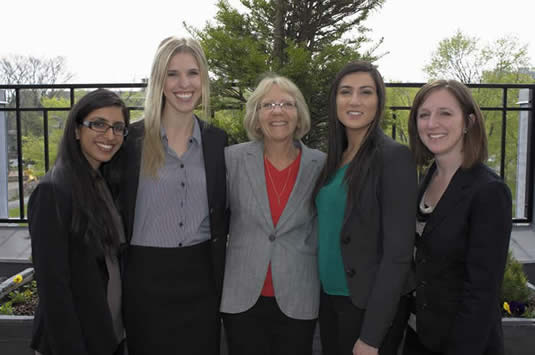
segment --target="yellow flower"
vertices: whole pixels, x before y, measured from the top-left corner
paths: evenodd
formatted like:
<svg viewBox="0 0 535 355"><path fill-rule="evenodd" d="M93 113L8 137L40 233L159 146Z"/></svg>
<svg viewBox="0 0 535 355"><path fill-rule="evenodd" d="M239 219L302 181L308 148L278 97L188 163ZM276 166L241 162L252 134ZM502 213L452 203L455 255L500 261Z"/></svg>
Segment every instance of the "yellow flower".
<svg viewBox="0 0 535 355"><path fill-rule="evenodd" d="M23 280L23 279L22 275L18 274L13 278L13 282L17 284L21 283Z"/></svg>
<svg viewBox="0 0 535 355"><path fill-rule="evenodd" d="M506 301L505 303L504 301L503 308L507 313L511 315L511 312L509 304Z"/></svg>

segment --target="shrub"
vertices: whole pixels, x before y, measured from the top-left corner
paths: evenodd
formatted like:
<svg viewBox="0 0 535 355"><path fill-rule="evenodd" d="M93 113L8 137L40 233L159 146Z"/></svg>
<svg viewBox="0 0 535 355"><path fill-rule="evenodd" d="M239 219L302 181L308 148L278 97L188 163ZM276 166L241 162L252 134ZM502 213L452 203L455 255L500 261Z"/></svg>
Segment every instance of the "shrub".
<svg viewBox="0 0 535 355"><path fill-rule="evenodd" d="M527 303L530 295L530 291L527 285L527 278L520 263L515 259L510 250L507 257L507 260L502 287L502 301L514 301L523 303Z"/></svg>

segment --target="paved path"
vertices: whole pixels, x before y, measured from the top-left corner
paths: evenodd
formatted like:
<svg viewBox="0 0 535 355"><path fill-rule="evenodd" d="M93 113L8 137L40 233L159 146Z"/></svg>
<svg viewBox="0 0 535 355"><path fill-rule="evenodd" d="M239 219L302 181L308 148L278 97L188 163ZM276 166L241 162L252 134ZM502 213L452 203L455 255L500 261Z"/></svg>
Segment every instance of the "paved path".
<svg viewBox="0 0 535 355"><path fill-rule="evenodd" d="M8 225L0 226L0 261L26 261L30 259L31 253L29 234L27 227L12 226Z"/></svg>
<svg viewBox="0 0 535 355"><path fill-rule="evenodd" d="M13 226L4 224L0 226L0 261L15 261L30 260L31 252L29 233L26 227ZM514 226L510 246L516 259L523 263L535 263L535 231L533 226Z"/></svg>

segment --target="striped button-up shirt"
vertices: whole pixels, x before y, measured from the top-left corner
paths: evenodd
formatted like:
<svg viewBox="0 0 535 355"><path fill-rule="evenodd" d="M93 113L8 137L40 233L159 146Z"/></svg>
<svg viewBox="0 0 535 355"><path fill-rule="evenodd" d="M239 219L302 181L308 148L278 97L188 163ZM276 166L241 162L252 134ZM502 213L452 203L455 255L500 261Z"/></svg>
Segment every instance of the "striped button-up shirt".
<svg viewBox="0 0 535 355"><path fill-rule="evenodd" d="M178 157L175 151L168 145L168 141L165 131L162 126L161 135L165 153L165 161L163 166L159 169L155 178L140 173L135 212L133 235L131 241L132 245L169 248L195 245L210 239L209 211L200 126L195 118L193 132L188 141L188 148L182 156Z"/></svg>

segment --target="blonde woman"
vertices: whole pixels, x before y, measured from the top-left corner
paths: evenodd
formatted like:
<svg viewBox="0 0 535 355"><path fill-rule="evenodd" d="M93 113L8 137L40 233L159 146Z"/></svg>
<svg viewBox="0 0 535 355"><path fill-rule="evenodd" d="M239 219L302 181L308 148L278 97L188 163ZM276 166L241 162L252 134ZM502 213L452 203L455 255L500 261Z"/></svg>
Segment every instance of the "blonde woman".
<svg viewBox="0 0 535 355"><path fill-rule="evenodd" d="M323 165L325 153L307 147L299 140L310 130L310 118L306 103L298 87L285 77L271 75L262 79L248 100L244 125L251 141L226 148L225 155L228 172L228 189L231 214L228 248L221 309L231 355L276 355L281 354L304 355L312 353L312 340L319 307L319 283L317 267L317 255L316 218L310 200L315 180Z"/></svg>
<svg viewBox="0 0 535 355"><path fill-rule="evenodd" d="M126 231L126 237L130 244L125 269L125 324L128 336L129 354L218 354L220 323L218 310L223 273L227 231L226 196L226 176L224 154L227 138L224 132L202 121L193 112L201 102L204 118L209 117L209 88L207 63L200 45L192 39L169 37L160 43L154 59L146 97L144 119L132 125L128 142L120 159L125 176L119 188L119 202Z"/></svg>

